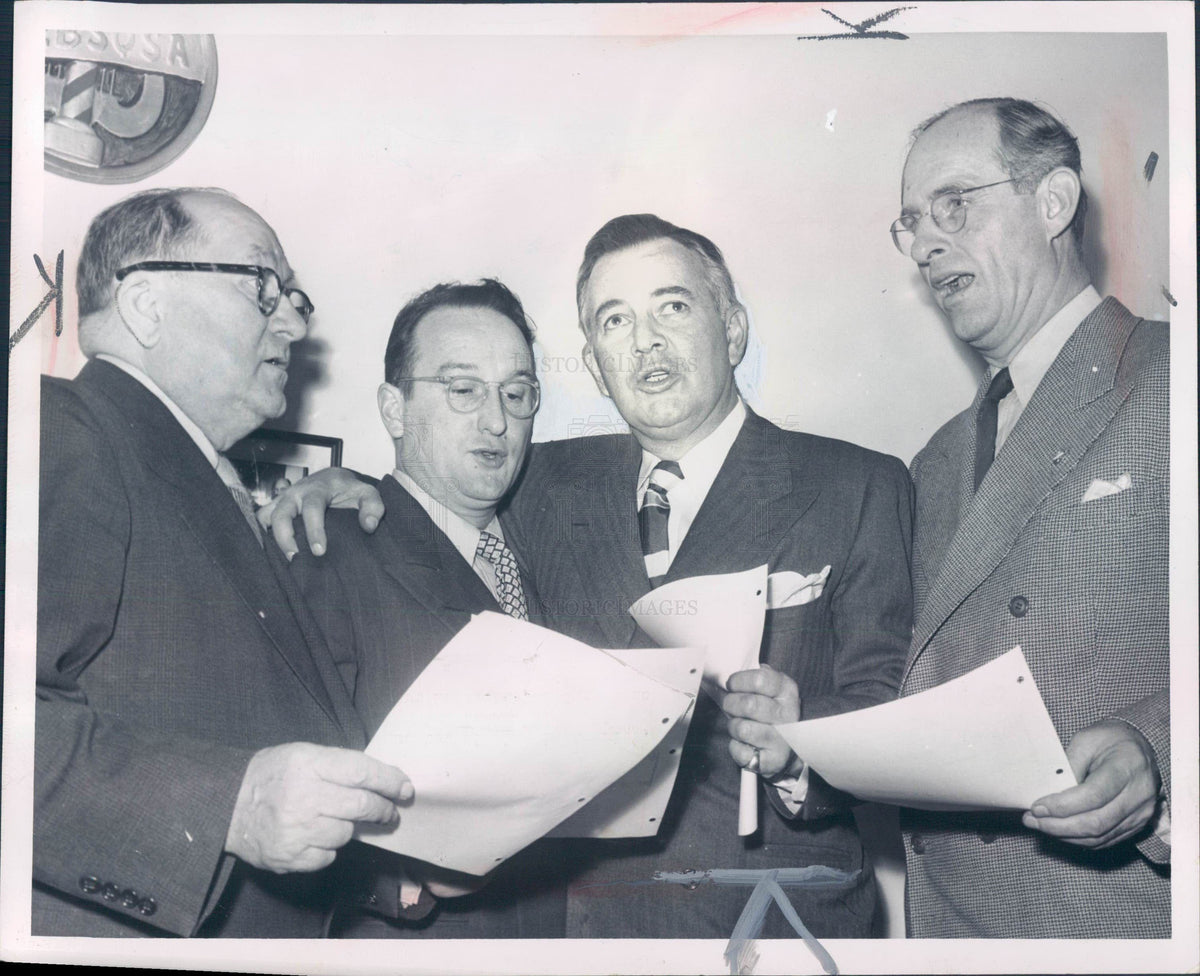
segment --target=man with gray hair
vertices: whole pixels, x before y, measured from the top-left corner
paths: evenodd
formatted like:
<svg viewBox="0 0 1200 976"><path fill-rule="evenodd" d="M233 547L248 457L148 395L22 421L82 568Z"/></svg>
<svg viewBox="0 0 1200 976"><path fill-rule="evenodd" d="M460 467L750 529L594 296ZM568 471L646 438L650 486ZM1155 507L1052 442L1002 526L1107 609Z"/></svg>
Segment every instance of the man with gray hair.
<svg viewBox="0 0 1200 976"><path fill-rule="evenodd" d="M1080 248L1086 207L1078 144L1066 126L1035 104L1010 98L988 98L956 105L920 126L903 170L901 215L890 229L898 250L911 257L957 336L983 357L988 367L972 405L941 428L911 464L917 495L914 543L915 630L900 694L911 695L944 683L1020 644L1080 784L1036 800L1024 814L903 812L909 934L918 937L1165 937L1170 935L1168 549L1168 326L1143 320L1093 288Z"/></svg>
<svg viewBox="0 0 1200 976"><path fill-rule="evenodd" d="M363 755L363 725L276 549L259 536L247 496L222 451L265 421L282 413L291 345L305 336L312 304L298 287L275 233L256 213L222 190L147 190L110 207L91 222L78 267L80 345L90 360L74 380L42 379L32 933L36 936L145 936L299 937L324 935L336 880L331 864L358 822L394 824L413 789L403 772Z"/></svg>

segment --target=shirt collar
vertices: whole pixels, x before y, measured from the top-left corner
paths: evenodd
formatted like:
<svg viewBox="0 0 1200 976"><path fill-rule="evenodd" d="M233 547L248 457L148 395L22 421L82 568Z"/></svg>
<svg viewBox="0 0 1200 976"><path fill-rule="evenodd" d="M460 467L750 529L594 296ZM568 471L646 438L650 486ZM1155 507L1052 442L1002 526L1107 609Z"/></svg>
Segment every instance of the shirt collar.
<svg viewBox="0 0 1200 976"><path fill-rule="evenodd" d="M482 531L469 523L442 502L432 497L405 472L395 468L393 475L400 484L426 512L434 523L448 538L454 547L470 565L474 561ZM498 518L494 515L485 530L503 540L503 535Z"/></svg>
<svg viewBox="0 0 1200 976"><path fill-rule="evenodd" d="M216 468L219 454L211 442L202 431L162 389L147 375L137 367L124 360L109 354L101 353L93 357L109 363L125 372L137 381L163 403L197 445L211 465Z"/></svg>
<svg viewBox="0 0 1200 976"><path fill-rule="evenodd" d="M1102 301L1101 297L1093 286L1089 284L1074 298L1065 305L1038 330L1021 349L1008 367L1015 391L1021 403L1028 403L1040 382L1077 327Z"/></svg>
<svg viewBox="0 0 1200 976"><path fill-rule="evenodd" d="M701 441L693 446L678 462L684 475L684 483L691 487L704 487L704 494L714 481L743 425L746 417L746 408L740 396L727 416L714 430ZM661 459L644 449L638 479L638 497L642 494L651 472Z"/></svg>

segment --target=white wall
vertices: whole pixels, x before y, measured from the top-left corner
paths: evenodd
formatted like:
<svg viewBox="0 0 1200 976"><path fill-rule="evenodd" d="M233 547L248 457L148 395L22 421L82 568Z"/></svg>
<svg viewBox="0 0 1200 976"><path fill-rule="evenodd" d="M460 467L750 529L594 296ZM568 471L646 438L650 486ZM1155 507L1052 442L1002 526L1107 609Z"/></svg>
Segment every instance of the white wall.
<svg viewBox="0 0 1200 976"><path fill-rule="evenodd" d="M1165 34L923 34L902 42L820 43L779 36L655 38L586 37L216 36L221 70L212 115L195 144L169 168L135 186L97 186L46 175L44 256L65 248L69 279L88 218L134 189L155 185L222 185L272 222L319 311L289 389L290 413L277 425L345 438L345 463L377 474L391 466L391 448L377 419L374 396L390 321L405 299L438 281L497 275L519 294L538 325L546 403L534 431L537 439L565 436L594 418L616 420L582 368L572 283L585 241L605 220L620 213L650 211L707 234L723 248L751 315L755 339L739 376L752 405L781 423L858 442L909 460L938 425L970 399L977 367L944 327L911 263L894 251L887 228L899 209L899 176L911 128L929 114L962 99L999 93L1038 99L1063 116L1081 138L1086 186L1094 201L1088 236L1099 283L1143 315L1167 318L1167 118ZM45 369L70 376L80 365L73 339L73 286L68 286L66 334L43 354ZM1161 157L1149 184L1141 170L1151 150Z"/></svg>

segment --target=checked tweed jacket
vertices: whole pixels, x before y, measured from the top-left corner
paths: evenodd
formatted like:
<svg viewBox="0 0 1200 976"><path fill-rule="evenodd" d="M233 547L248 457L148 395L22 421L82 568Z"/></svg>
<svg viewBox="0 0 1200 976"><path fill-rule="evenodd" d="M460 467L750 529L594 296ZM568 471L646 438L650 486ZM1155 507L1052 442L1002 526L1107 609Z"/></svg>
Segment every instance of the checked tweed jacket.
<svg viewBox="0 0 1200 976"><path fill-rule="evenodd" d="M1169 350L1167 325L1139 319L1110 297L1082 322L1050 367L975 495L972 490L975 420L986 380L971 407L948 422L911 464L918 498L914 540L915 631L900 694L909 695L940 685L1020 644L1064 746L1079 730L1105 719L1118 718L1141 730L1155 750L1167 804L1170 796L1168 597L1168 424ZM1170 848L1150 831L1106 851L1092 851L1025 829L1018 814L957 814L902 812L907 867L906 916L912 937L1164 937L1170 934ZM1131 486L1122 492L1083 502L1093 480L1114 481L1128 474Z"/></svg>

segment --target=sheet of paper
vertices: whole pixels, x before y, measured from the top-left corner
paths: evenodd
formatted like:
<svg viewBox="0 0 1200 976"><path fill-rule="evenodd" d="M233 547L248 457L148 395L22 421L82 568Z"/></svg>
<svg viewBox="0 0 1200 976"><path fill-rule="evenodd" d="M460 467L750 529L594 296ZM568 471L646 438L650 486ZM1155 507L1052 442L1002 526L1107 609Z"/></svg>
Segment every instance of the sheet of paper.
<svg viewBox="0 0 1200 976"><path fill-rule="evenodd" d="M738 573L690 577L670 582L651 591L636 602L629 611L645 633L662 645L698 646L705 648L704 687L718 702L722 700L728 678L738 671L758 666L769 591L767 564ZM754 834L758 824L758 774L743 769L741 777L737 830L740 836Z"/></svg>
<svg viewBox="0 0 1200 976"><path fill-rule="evenodd" d="M365 751L406 771L417 794L394 830L364 827L356 834L365 842L473 875L487 872L588 804L650 753L694 704L695 694L636 668L615 655L499 613L481 613L451 640L410 686L379 729ZM693 651L685 670L700 671L701 652Z"/></svg>
<svg viewBox="0 0 1200 976"><path fill-rule="evenodd" d="M657 833L677 776L684 743L694 710L689 708L673 725L664 738L633 768L551 832L549 836L607 838L652 836ZM700 648L636 648L607 652L633 667L693 696L697 693L703 669L704 650Z"/></svg>
<svg viewBox="0 0 1200 976"><path fill-rule="evenodd" d="M787 743L831 785L864 799L926 809L1027 809L1035 799L1076 785L1071 767L1019 646L979 668L918 695L836 716L777 726Z"/></svg>
<svg viewBox="0 0 1200 976"><path fill-rule="evenodd" d="M767 601L767 568L765 564L745 572L688 577L668 583L651 591L637 601L629 611L643 631L663 646L696 646L706 648L705 681L722 690L730 674L758 665Z"/></svg>

